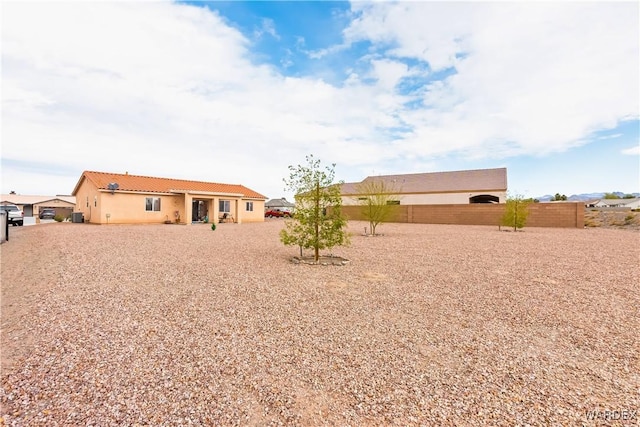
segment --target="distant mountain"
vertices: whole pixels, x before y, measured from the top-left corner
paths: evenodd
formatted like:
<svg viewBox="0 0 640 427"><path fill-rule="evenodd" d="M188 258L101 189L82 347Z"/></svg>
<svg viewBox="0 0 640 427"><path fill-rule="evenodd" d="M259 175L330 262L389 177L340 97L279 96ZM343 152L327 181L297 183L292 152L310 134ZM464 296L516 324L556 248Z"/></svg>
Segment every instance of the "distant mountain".
<svg viewBox="0 0 640 427"><path fill-rule="evenodd" d="M602 192L600 193L585 193L568 196L567 199L569 201L584 201L596 199L602 199L606 193ZM540 197L536 197L537 200L542 201L549 201L553 199L555 195L545 195ZM617 192L611 193L614 194L621 198L630 193ZM640 197L640 193L631 193L636 198Z"/></svg>

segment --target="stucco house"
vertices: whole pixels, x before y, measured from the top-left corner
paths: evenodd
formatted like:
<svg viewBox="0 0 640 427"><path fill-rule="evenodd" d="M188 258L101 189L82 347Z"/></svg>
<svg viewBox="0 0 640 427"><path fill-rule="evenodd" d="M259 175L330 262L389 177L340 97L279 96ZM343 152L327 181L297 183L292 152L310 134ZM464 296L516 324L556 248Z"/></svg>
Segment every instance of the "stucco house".
<svg viewBox="0 0 640 427"><path fill-rule="evenodd" d="M37 217L41 209L48 208L54 209L56 214L67 218L71 217L75 204L75 197L63 195L49 196L11 194L2 194L0 204L13 204L22 209L26 218L31 217Z"/></svg>
<svg viewBox="0 0 640 427"><path fill-rule="evenodd" d="M507 196L507 168L496 168L494 169L487 169L392 175L369 176L361 182L344 183L341 188L342 202L345 206L358 204L358 198L362 196L358 190L359 185L371 181L384 181L385 187L396 190L390 194L397 203L405 205L460 204L485 203L505 203Z"/></svg>
<svg viewBox="0 0 640 427"><path fill-rule="evenodd" d="M278 199L271 199L265 203L265 210L277 210L285 212L294 212L295 204L288 201L283 197Z"/></svg>
<svg viewBox="0 0 640 427"><path fill-rule="evenodd" d="M586 207L609 208L619 208L636 209L640 209L640 198L628 198L624 199L602 199L592 200L584 203Z"/></svg>
<svg viewBox="0 0 640 427"><path fill-rule="evenodd" d="M207 182L113 173L89 171L83 172L72 193L76 199L75 212L82 212L85 222L96 224L110 224L159 223L170 222L188 224L198 221L218 222L222 220L238 223L264 221L264 205L267 198L261 194L242 185Z"/></svg>

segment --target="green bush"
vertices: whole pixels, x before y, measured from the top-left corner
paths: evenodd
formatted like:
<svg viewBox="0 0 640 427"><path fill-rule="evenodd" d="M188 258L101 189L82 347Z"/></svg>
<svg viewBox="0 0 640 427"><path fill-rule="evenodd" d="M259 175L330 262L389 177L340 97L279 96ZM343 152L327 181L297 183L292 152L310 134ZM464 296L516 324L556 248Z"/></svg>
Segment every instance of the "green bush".
<svg viewBox="0 0 640 427"><path fill-rule="evenodd" d="M61 222L64 221L65 217L61 215L58 214L54 216L54 220L57 222Z"/></svg>
<svg viewBox="0 0 640 427"><path fill-rule="evenodd" d="M314 249L314 262L319 262L319 251L349 244L349 235L346 230L347 220L342 214L341 210L342 204L340 189L341 182L334 184L335 172L335 164L329 167L322 168L320 160L316 159L311 155L307 155L307 165L289 166L290 174L289 179L284 179L287 188L293 191L296 202L296 211L294 219L286 221L284 227L280 232L280 239L283 244L289 246L299 246L302 255L302 248Z"/></svg>
<svg viewBox="0 0 640 427"><path fill-rule="evenodd" d="M505 206L505 211L501 219L501 225L512 227L514 231L523 228L526 224L529 213L528 207L531 201L524 199L520 194L512 197L511 196L507 198Z"/></svg>

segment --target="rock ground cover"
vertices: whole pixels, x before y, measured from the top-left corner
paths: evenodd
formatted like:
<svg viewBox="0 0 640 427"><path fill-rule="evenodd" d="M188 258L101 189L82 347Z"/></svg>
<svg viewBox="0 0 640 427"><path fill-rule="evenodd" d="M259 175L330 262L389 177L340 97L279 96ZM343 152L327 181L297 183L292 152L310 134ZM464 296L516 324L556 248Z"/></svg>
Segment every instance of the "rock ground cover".
<svg viewBox="0 0 640 427"><path fill-rule="evenodd" d="M612 228L636 231L640 231L640 212L626 211L611 211L590 209L588 207L585 211L585 227L589 227Z"/></svg>
<svg viewBox="0 0 640 427"><path fill-rule="evenodd" d="M492 227L382 224L379 231L385 235L373 240L360 235L365 223L351 223L352 245L332 252L351 261L339 267L290 263L298 248L285 247L277 240L282 221L253 224L221 224L215 232L205 225L184 226L172 225L103 226L63 223L11 229L11 240L0 246L2 265L2 353L1 424L16 425L598 425L602 420L588 420L588 411L638 410L640 376L638 294L640 247L636 232L598 227L578 230L525 228L522 233L503 233Z"/></svg>

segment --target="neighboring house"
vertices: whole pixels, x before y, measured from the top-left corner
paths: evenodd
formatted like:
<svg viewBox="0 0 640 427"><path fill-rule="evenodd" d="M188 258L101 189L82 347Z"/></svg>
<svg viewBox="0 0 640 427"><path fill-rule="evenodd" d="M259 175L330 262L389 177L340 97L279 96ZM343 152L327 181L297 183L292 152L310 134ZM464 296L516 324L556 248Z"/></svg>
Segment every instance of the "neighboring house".
<svg viewBox="0 0 640 427"><path fill-rule="evenodd" d="M196 221L218 222L222 217L235 223L264 221L264 206L266 197L259 193L241 185L184 180L90 171L84 171L72 193L76 198L75 212L82 212L85 222L97 224L120 223L154 223L173 222L189 224Z"/></svg>
<svg viewBox="0 0 640 427"><path fill-rule="evenodd" d="M265 203L265 211L270 210L277 210L285 212L293 212L296 205L288 201L284 197L277 199L271 199Z"/></svg>
<svg viewBox="0 0 640 427"><path fill-rule="evenodd" d="M584 205L588 207L611 208L621 208L636 209L640 209L640 198L629 198L627 199L601 199L594 201L590 201Z"/></svg>
<svg viewBox="0 0 640 427"><path fill-rule="evenodd" d="M624 202L624 207L627 207L633 209L640 209L640 198L631 198L629 199L622 199L625 203Z"/></svg>
<svg viewBox="0 0 640 427"><path fill-rule="evenodd" d="M41 209L48 208L54 209L57 215L63 216L65 218L70 218L75 206L75 197L63 195L51 196L25 195L13 194L1 194L2 199L1 204L14 204L24 211L24 217L37 217Z"/></svg>
<svg viewBox="0 0 640 427"><path fill-rule="evenodd" d="M382 180L388 188L392 188L396 190L390 195L402 205L452 204L493 203L505 203L507 196L507 172L506 168L426 173L374 176L369 176L360 183L346 183L342 185L341 190L344 205L355 205L362 196L358 192L358 186L368 181Z"/></svg>

